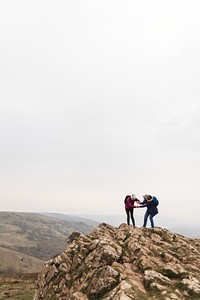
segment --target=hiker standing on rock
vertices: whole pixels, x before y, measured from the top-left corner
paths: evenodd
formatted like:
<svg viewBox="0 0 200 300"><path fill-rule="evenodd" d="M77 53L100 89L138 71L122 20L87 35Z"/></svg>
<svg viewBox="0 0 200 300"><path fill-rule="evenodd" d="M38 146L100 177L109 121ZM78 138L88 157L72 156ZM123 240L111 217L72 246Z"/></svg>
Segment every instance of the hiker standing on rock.
<svg viewBox="0 0 200 300"><path fill-rule="evenodd" d="M152 197L151 195L145 195L143 196L144 200L143 202L140 202L140 206L138 207L147 207L147 208L146 212L144 216L144 220L143 227L146 227L148 218L149 218L150 222L152 228L154 228L154 222L153 218L158 212L157 206L159 202L155 196Z"/></svg>
<svg viewBox="0 0 200 300"><path fill-rule="evenodd" d="M126 214L127 216L127 224L130 225L130 216L132 221L133 227L135 227L135 222L133 214L134 208L136 208L140 206L135 206L134 204L136 201L139 205L140 201L140 200L137 199L134 194L132 196L128 195L126 196L124 201Z"/></svg>

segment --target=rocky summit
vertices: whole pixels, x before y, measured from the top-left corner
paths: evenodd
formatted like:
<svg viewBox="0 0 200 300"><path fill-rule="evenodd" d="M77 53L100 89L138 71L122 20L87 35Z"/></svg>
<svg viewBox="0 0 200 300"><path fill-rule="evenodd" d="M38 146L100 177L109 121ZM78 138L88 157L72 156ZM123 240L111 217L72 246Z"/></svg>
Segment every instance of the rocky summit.
<svg viewBox="0 0 200 300"><path fill-rule="evenodd" d="M169 300L200 299L200 239L191 239L159 227L153 229L149 228L136 228L123 224L118 228L103 223L88 235L86 235L76 232L72 233L68 239L68 243L64 252L47 262L44 267L38 278L36 291L34 300L114 300L129 300L133 299L140 300L158 299Z"/></svg>

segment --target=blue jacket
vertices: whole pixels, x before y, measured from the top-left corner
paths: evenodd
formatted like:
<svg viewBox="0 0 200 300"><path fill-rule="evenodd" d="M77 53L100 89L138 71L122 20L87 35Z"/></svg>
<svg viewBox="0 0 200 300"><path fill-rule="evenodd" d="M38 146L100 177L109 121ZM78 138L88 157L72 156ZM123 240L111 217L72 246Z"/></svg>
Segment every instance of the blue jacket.
<svg viewBox="0 0 200 300"><path fill-rule="evenodd" d="M156 206L155 206L153 201L149 201L145 200L144 201L140 203L140 207L147 207L147 210L152 217L156 215L158 212L158 210Z"/></svg>

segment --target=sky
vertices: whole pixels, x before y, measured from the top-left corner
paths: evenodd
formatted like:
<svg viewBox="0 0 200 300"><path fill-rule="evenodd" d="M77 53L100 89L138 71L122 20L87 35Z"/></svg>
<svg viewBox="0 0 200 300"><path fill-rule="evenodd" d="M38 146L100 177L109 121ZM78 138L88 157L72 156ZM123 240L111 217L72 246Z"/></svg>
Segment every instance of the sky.
<svg viewBox="0 0 200 300"><path fill-rule="evenodd" d="M56 1L48 0L9 0L0 2L0 173L0 185L1 211L9 211L56 212L70 214L125 214L123 201L126 195L134 193L140 200L144 194L156 195L160 202L159 208L160 216L199 220L200 200L199 192L200 184L200 46L200 1L170 0L166 1L154 0L100 0L62 0ZM141 213L141 208L134 213Z"/></svg>

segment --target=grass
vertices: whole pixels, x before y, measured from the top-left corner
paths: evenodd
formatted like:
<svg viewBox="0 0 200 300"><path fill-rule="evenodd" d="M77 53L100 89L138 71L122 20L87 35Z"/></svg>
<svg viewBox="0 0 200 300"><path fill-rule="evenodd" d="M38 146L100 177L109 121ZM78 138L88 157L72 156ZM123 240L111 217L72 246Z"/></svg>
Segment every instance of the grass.
<svg viewBox="0 0 200 300"><path fill-rule="evenodd" d="M8 299L11 300L32 300L35 293L35 285L37 278L38 274L32 274L12 275L1 276L0 279L0 300Z"/></svg>

